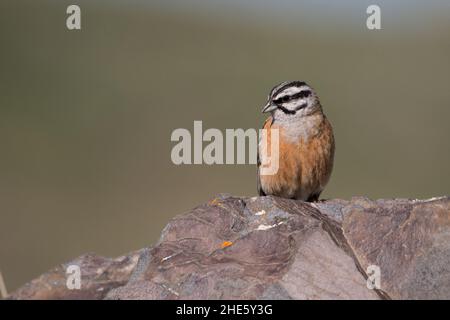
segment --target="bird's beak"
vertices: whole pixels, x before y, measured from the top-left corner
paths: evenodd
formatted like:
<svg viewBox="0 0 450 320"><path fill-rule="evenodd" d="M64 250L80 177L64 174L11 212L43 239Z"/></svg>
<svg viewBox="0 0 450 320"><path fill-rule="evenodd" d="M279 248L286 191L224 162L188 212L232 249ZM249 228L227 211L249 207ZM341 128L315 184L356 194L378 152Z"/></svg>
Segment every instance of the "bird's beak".
<svg viewBox="0 0 450 320"><path fill-rule="evenodd" d="M262 113L267 113L275 110L277 107L276 105L271 102L273 101L268 101L266 105L261 109Z"/></svg>

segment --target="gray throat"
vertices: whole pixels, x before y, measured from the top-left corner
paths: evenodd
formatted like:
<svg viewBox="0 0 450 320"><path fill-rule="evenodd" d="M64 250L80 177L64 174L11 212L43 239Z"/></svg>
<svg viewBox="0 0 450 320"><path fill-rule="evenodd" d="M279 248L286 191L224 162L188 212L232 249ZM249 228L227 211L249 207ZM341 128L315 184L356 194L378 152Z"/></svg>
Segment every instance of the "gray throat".
<svg viewBox="0 0 450 320"><path fill-rule="evenodd" d="M276 122L280 127L284 129L283 131L286 138L289 142L298 142L300 139L306 142L311 138L317 136L320 132L320 124L324 121L324 116L322 112L317 112L310 115L306 115L298 118L294 116L290 120L284 119L276 120Z"/></svg>

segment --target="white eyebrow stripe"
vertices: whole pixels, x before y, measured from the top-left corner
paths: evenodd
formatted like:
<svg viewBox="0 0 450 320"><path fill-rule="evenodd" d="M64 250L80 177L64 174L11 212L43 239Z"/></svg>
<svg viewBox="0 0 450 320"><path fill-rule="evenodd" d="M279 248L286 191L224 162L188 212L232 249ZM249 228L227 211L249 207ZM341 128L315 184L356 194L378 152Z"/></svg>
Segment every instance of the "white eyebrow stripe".
<svg viewBox="0 0 450 320"><path fill-rule="evenodd" d="M306 86L303 86L299 87L291 87L287 88L278 94L274 97L274 100L276 100L281 97L286 96L294 95L295 94L305 90L311 90Z"/></svg>
<svg viewBox="0 0 450 320"><path fill-rule="evenodd" d="M279 99L281 97L285 96L289 96L297 93L300 92L300 88L296 87L290 87L288 88L287 88L275 96L274 99L275 100Z"/></svg>

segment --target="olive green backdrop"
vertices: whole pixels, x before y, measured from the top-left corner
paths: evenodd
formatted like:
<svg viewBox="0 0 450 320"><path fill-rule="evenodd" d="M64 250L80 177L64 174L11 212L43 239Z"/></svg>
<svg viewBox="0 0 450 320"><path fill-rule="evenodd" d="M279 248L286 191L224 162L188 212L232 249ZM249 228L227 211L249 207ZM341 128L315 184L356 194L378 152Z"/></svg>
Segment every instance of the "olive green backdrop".
<svg viewBox="0 0 450 320"><path fill-rule="evenodd" d="M421 6L418 2L378 2L382 10L382 31L368 31L365 25L367 1L356 1L328 4L324 1L300 3L286 0L279 2L248 1L244 6L235 1L180 1L171 3L136 1L1 1L0 10L0 268L10 291L59 263L91 250L110 257L153 244L170 218L222 192L237 195L255 196L255 168L249 165L205 166L174 166L170 158L172 129L181 128L192 130L194 120L203 120L203 128L259 128L264 119L260 111L270 88L280 81L296 79L308 81L319 93L326 113L334 126L337 143L335 169L323 198L349 198L354 195L365 195L371 198L396 197L424 198L449 194L450 158L450 6L438 0ZM66 7L72 3L80 4L82 11L82 31L68 31L65 26Z"/></svg>

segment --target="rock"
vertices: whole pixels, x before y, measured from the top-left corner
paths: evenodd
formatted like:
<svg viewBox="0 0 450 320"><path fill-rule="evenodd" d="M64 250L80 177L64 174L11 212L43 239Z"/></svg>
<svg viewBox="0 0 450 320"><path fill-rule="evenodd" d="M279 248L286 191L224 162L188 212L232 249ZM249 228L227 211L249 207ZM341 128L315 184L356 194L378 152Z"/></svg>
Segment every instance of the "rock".
<svg viewBox="0 0 450 320"><path fill-rule="evenodd" d="M101 257L94 254L85 254L70 262L57 267L36 279L28 283L7 298L15 299L103 299L108 292L114 288L125 285L129 279L132 272L135 268L140 255L140 251L114 259ZM67 286L67 276L66 271L70 265L75 265L80 267L81 275L81 286L80 290L69 290Z"/></svg>
<svg viewBox="0 0 450 320"><path fill-rule="evenodd" d="M450 197L446 197L420 201L403 199L374 201L364 198L353 198L349 201L333 200L313 203L270 197L241 198L222 195L186 213L174 217L165 228L157 244L117 259L109 259L91 255L85 255L58 267L21 288L11 295L11 299L246 299L450 299ZM72 264L80 265L82 273L81 290L66 289L66 267ZM380 288L368 289L366 271L374 266L380 269Z"/></svg>
<svg viewBox="0 0 450 320"><path fill-rule="evenodd" d="M382 280L382 288L392 299L450 299L450 203L448 198L423 201L395 200L386 200L353 202L342 208L345 213L342 223L342 228L346 239L362 268L366 269L368 265L376 265L380 267Z"/></svg>

